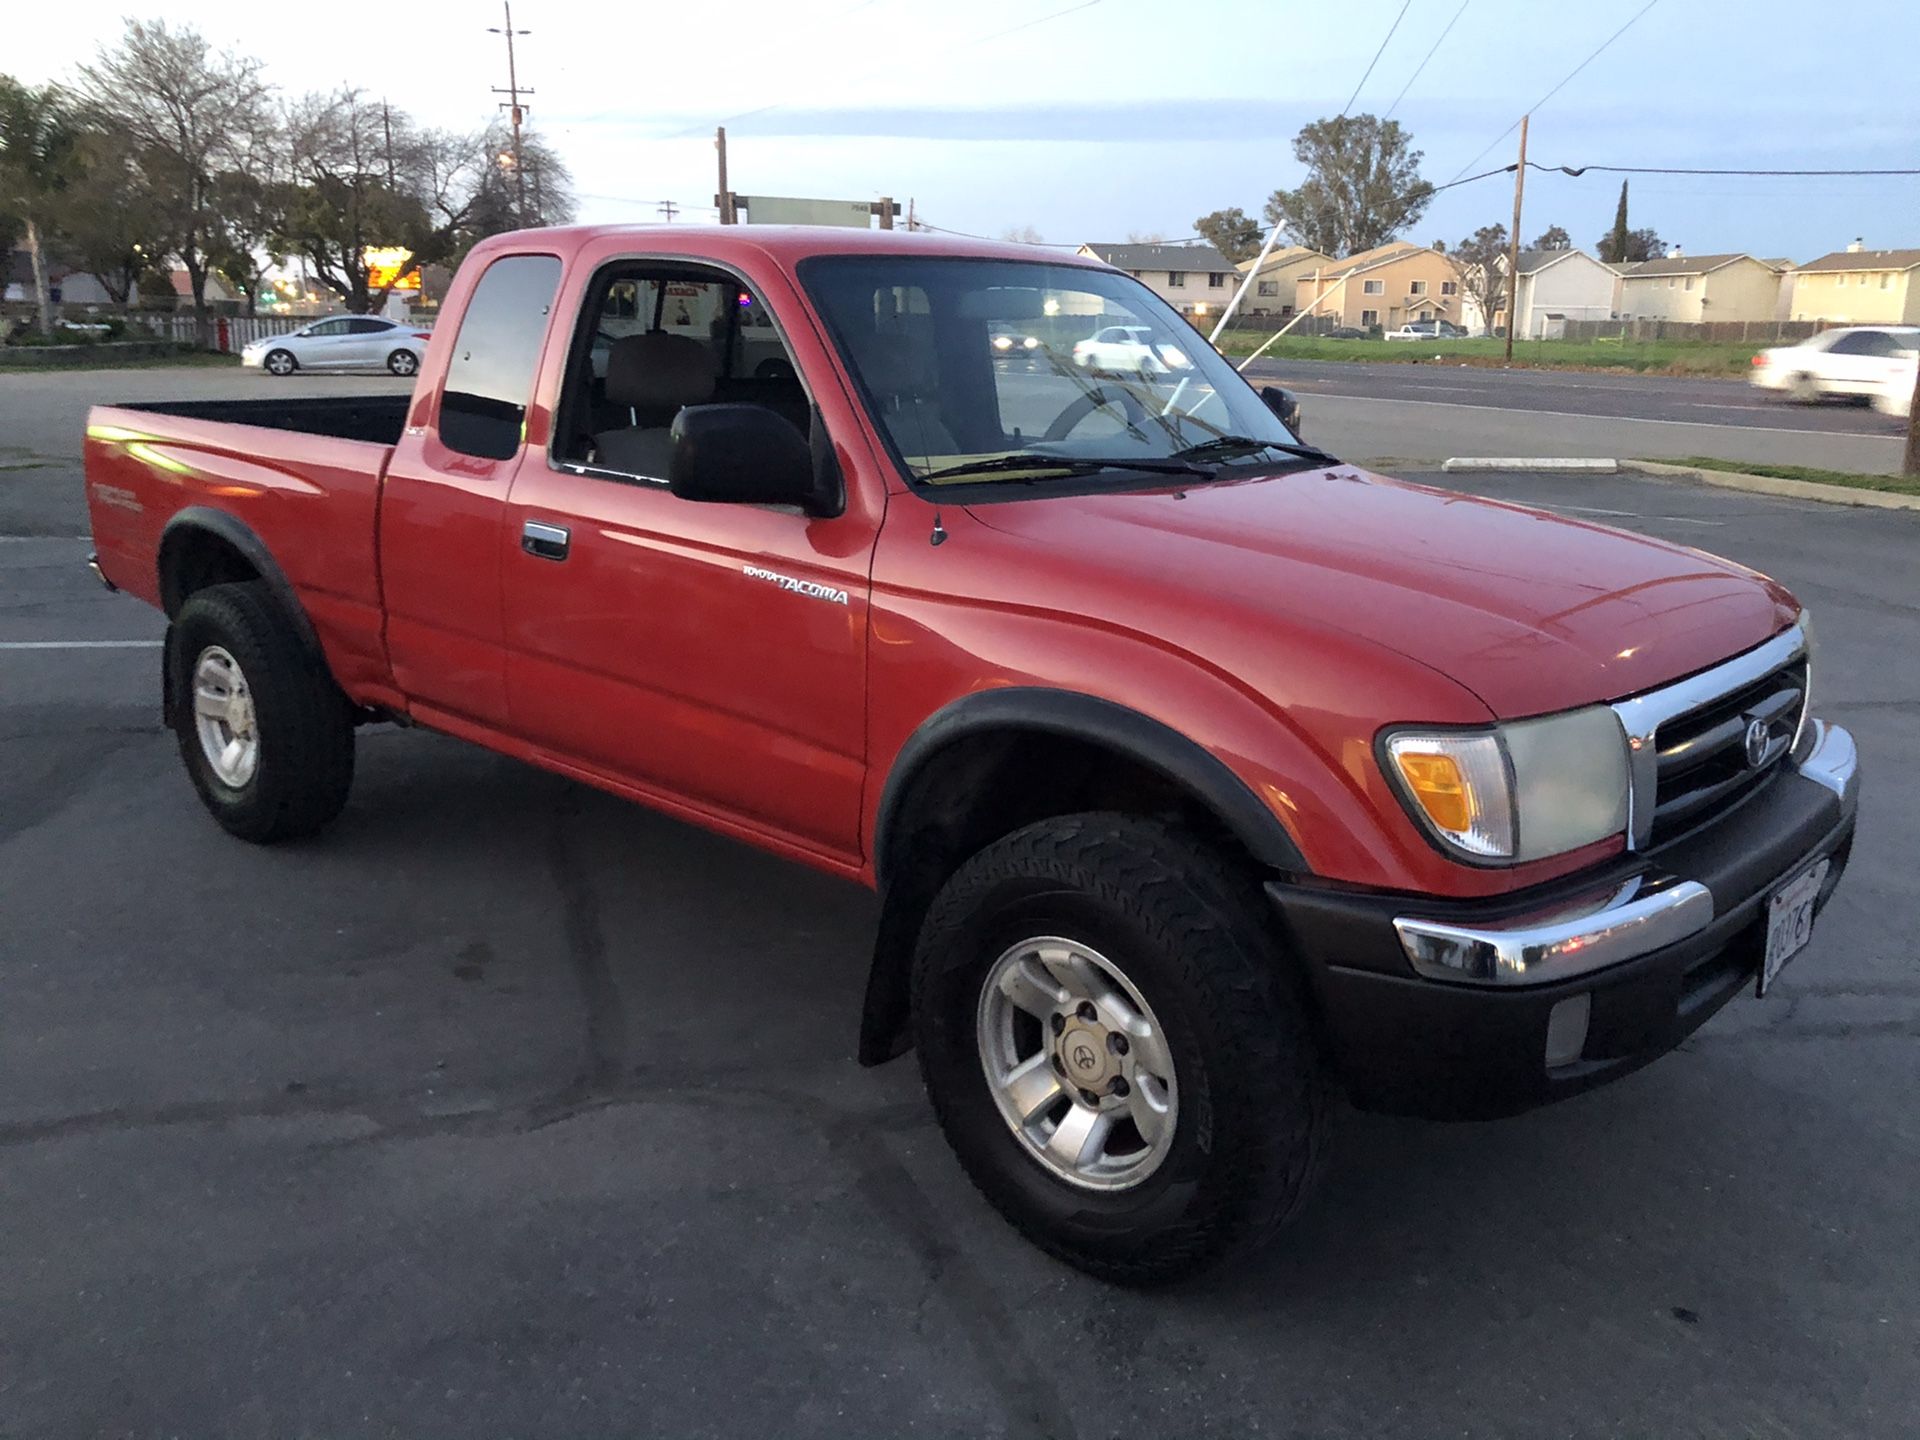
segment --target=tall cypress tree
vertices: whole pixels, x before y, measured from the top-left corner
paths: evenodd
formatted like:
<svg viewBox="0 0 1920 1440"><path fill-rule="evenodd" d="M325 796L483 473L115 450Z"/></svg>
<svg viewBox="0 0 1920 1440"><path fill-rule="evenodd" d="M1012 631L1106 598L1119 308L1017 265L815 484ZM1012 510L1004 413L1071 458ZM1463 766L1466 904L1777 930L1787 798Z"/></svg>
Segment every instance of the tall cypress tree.
<svg viewBox="0 0 1920 1440"><path fill-rule="evenodd" d="M1609 253L1603 257L1610 263L1621 263L1625 258L1629 242L1628 217L1628 181L1623 179L1614 225L1607 247Z"/></svg>

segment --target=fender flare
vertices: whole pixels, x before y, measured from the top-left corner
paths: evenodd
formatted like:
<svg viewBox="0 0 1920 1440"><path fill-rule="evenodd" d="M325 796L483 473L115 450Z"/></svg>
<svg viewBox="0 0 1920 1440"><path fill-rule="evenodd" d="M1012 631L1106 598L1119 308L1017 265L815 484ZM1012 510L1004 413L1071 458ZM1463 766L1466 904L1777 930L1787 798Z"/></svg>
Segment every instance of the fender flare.
<svg viewBox="0 0 1920 1440"><path fill-rule="evenodd" d="M256 533L229 513L204 506L187 506L172 516L163 528L157 549L158 587L163 611L171 621L186 598L168 576L169 547L190 530L208 532L230 545L253 566L289 620L310 656L325 658L318 636L289 578Z"/></svg>
<svg viewBox="0 0 1920 1440"><path fill-rule="evenodd" d="M888 853L900 805L918 771L944 746L983 731L1025 731L1091 742L1154 770L1192 795L1214 813L1259 864L1282 872L1311 873L1300 850L1280 820L1223 761L1183 733L1132 708L1082 692L1036 687L1013 687L973 692L949 703L922 723L900 749L883 787L873 835L875 874L884 891L893 858Z"/></svg>
<svg viewBox="0 0 1920 1440"><path fill-rule="evenodd" d="M1035 686L980 691L955 700L924 721L900 749L883 787L872 838L876 881L883 902L863 1005L857 1053L862 1065L879 1065L908 1049L909 968L926 909L943 877L916 871L894 852L905 799L930 761L949 745L975 734L1043 734L1092 743L1159 773L1213 813L1257 863L1276 871L1306 874L1310 869L1284 825L1224 762L1186 735L1134 709L1084 693Z"/></svg>

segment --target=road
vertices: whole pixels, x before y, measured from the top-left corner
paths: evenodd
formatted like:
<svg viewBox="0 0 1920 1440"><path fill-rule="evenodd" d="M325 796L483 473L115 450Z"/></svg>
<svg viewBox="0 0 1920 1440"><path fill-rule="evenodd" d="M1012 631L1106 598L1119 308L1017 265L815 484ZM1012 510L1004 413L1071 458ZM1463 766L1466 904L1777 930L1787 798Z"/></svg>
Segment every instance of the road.
<svg viewBox="0 0 1920 1440"><path fill-rule="evenodd" d="M1920 739L1920 515L1850 510L1642 479L1479 476L1442 482L1730 553L1791 583L1819 616L1818 706L1860 739L1869 783L1853 865L1814 941L1765 1002L1739 999L1676 1054L1609 1089L1501 1124L1446 1126L1346 1115L1324 1189L1271 1251L1210 1282L1155 1296L1104 1288L1020 1243L968 1186L932 1123L910 1062L861 1071L850 1057L875 908L865 893L440 736L382 728L364 731L352 803L320 840L268 851L227 839L198 808L157 714L157 616L92 584L56 516L28 516L40 538L0 539L0 1265L0 1433L37 1437L333 1435L1012 1436L1908 1436L1920 1407L1920 1268L1912 1197L1920 1191L1920 981L1912 961L1920 792L1900 779ZM28 423L0 387L0 434Z"/></svg>
<svg viewBox="0 0 1920 1440"><path fill-rule="evenodd" d="M1874 473L1898 471L1905 423L1849 404L1796 405L1737 380L1502 369L1441 364L1285 361L1261 360L1248 367L1248 377L1277 382L1298 392L1310 438L1358 461L1374 461L1392 468L1456 456L1600 456L1665 459L1699 455Z"/></svg>

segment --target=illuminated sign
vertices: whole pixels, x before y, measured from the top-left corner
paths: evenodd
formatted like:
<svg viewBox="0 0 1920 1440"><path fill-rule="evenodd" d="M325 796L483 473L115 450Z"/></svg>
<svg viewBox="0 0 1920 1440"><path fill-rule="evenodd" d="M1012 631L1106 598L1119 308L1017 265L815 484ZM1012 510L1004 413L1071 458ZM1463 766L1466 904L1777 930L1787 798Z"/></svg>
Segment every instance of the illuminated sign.
<svg viewBox="0 0 1920 1440"><path fill-rule="evenodd" d="M399 273L412 257L409 250L397 247L370 248L365 251L369 289L376 292L389 288L404 292L419 292L421 288L420 271L416 268L396 280Z"/></svg>

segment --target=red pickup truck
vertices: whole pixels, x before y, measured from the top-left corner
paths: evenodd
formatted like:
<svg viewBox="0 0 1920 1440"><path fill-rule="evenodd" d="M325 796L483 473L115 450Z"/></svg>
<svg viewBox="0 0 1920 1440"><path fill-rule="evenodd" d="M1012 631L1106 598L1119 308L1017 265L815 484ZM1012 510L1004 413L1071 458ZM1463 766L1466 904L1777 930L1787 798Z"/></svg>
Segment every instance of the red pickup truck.
<svg viewBox="0 0 1920 1440"><path fill-rule="evenodd" d="M939 1122L980 1190L1038 1245L1094 1273L1138 1283L1179 1276L1270 1233L1308 1194L1338 1092L1364 1107L1438 1117L1496 1117L1591 1088L1663 1054L1741 990L1763 994L1838 882L1854 837L1858 779L1852 738L1808 713L1813 629L1785 588L1733 562L1583 522L1371 475L1302 443L1285 394L1253 389L1145 286L1105 265L1013 246L829 229L588 227L508 234L477 247L456 278L412 395L97 407L88 420L85 476L101 578L165 610L164 707L195 789L220 825L255 843L313 834L347 802L359 724L421 724L549 768L877 889L883 900L858 1042L867 1064L915 1049Z"/></svg>

